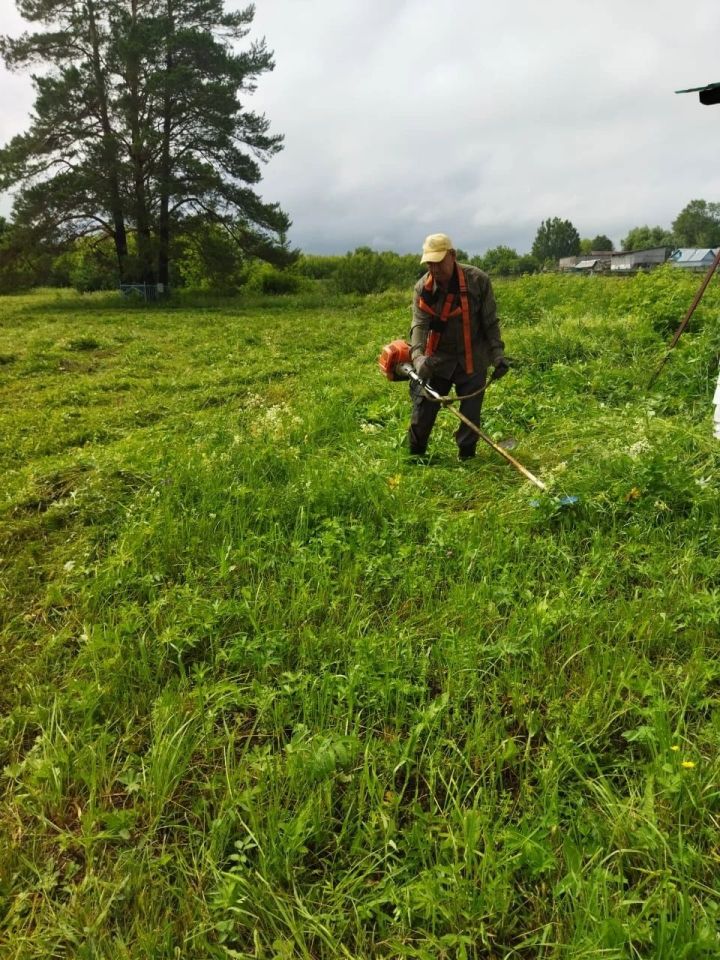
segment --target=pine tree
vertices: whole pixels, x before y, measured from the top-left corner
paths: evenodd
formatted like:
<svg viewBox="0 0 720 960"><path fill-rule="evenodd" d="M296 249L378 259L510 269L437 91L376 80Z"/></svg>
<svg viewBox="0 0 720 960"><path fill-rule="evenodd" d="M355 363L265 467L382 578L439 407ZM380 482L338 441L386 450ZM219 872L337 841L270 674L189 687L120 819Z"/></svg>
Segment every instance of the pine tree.
<svg viewBox="0 0 720 960"><path fill-rule="evenodd" d="M110 236L114 240L120 280L168 283L173 236L201 221L223 224L247 254L282 262L292 258L283 241L290 221L277 204L264 204L252 188L261 180L260 164L281 149L282 137L270 134L268 120L246 109L238 97L253 92L258 76L273 67L272 56L262 41L239 53L234 46L247 36L254 13L252 5L239 12L226 13L222 0L16 0L24 18L45 28L16 39L1 38L0 51L9 67L23 68L39 62L49 69L34 78L37 96L29 130L0 150L0 190L20 185L13 217L41 238L75 237L91 234ZM128 254L128 232L135 236L136 262Z"/></svg>
<svg viewBox="0 0 720 960"><path fill-rule="evenodd" d="M282 262L289 258L282 241L290 222L277 205L263 203L251 187L262 179L258 161L265 161L281 149L282 137L270 134L266 118L244 108L237 95L253 92L258 76L275 66L264 42L252 44L248 50L237 54L230 45L246 37L255 12L252 6L231 14L224 12L221 0L163 0L163 70L159 76L162 93L162 111L159 189L159 253L160 281L164 283L163 270L169 259L169 242L173 227L183 224L190 227L195 218L223 224L247 253Z"/></svg>
<svg viewBox="0 0 720 960"><path fill-rule="evenodd" d="M29 131L14 138L0 153L0 189L22 184L15 206L14 221L40 239L54 240L100 232L113 236L121 279L124 274L128 250L122 195L122 176L118 138L111 116L107 79L103 67L103 46L95 0L21 0L17 6L26 21L53 25L54 29L24 35L16 40L0 37L0 52L9 68L20 68L40 63L50 68L47 73L33 76L37 97Z"/></svg>

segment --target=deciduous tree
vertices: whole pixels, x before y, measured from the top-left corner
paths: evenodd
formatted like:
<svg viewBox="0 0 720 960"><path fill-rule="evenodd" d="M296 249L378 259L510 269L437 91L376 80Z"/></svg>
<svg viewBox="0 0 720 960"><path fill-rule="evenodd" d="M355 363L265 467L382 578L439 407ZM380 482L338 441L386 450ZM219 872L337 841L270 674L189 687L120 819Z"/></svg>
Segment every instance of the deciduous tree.
<svg viewBox="0 0 720 960"><path fill-rule="evenodd" d="M627 235L621 242L622 251L630 252L658 247L672 247L676 245L675 238L671 232L659 226L651 227L645 225L632 228Z"/></svg>
<svg viewBox="0 0 720 960"><path fill-rule="evenodd" d="M532 246L532 255L542 262L549 260L557 260L562 257L575 255L579 254L581 243L579 233L570 221L555 217L542 222L538 230Z"/></svg>
<svg viewBox="0 0 720 960"><path fill-rule="evenodd" d="M687 205L678 215L673 222L673 230L678 246L691 247L715 247L720 245L720 203L701 200L692 200Z"/></svg>
<svg viewBox="0 0 720 960"><path fill-rule="evenodd" d="M491 274L499 276L510 276L535 272L539 266L535 258L530 255L521 256L512 248L502 245L488 250L483 256L473 258L472 263Z"/></svg>

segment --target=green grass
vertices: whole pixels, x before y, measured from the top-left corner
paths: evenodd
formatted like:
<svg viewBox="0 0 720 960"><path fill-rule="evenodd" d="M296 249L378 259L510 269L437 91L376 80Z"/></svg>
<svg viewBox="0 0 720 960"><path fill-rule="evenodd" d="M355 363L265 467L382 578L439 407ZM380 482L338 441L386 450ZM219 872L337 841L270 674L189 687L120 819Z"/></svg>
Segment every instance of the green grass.
<svg viewBox="0 0 720 960"><path fill-rule="evenodd" d="M374 365L381 345L408 330L407 292L326 301L321 294L276 299L190 300L148 309L110 296L44 292L0 301L0 666L0 954L9 958L573 958L713 958L719 955L720 665L720 446L712 439L711 404L720 347L720 292L714 283L654 390L644 388L700 280L664 272L631 279L536 277L496 285L507 347L519 366L488 392L483 419L491 435L518 439L514 455L558 493L581 497L569 512L536 490L487 448L469 465L455 461L453 417L440 413L429 467L406 460L407 386L382 380Z"/></svg>

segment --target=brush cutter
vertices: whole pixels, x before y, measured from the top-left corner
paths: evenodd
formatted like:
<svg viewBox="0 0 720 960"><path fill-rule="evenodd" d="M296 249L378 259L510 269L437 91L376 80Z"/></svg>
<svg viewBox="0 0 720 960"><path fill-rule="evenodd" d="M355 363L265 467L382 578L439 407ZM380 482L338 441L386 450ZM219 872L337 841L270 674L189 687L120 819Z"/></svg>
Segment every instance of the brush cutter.
<svg viewBox="0 0 720 960"><path fill-rule="evenodd" d="M507 452L510 443L497 443L467 417L451 406L453 398L444 397L430 387L415 371L410 358L410 346L405 340L395 340L383 348L378 359L378 367L389 380L410 380L417 384L426 396L450 410L453 415L473 430L481 439L501 456L527 479L543 492L547 492L547 486ZM561 507L572 505L578 501L578 497L573 495L554 498ZM478 393L484 392L492 381L491 379ZM539 501L533 501L533 505L539 505Z"/></svg>

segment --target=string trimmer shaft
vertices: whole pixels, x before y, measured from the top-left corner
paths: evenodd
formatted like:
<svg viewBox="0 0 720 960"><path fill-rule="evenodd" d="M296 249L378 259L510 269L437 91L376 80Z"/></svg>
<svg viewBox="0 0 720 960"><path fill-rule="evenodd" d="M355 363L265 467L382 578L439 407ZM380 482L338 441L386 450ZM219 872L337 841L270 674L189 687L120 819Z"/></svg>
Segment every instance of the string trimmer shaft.
<svg viewBox="0 0 720 960"><path fill-rule="evenodd" d="M482 440L509 463L527 479L543 492L547 490L546 485L513 457L508 451L494 441L479 427L463 414L448 403L446 399L430 387L416 372L410 362L402 362L397 365L402 374L415 383L422 389L426 396L447 408L452 414L475 432L478 436Z"/></svg>

